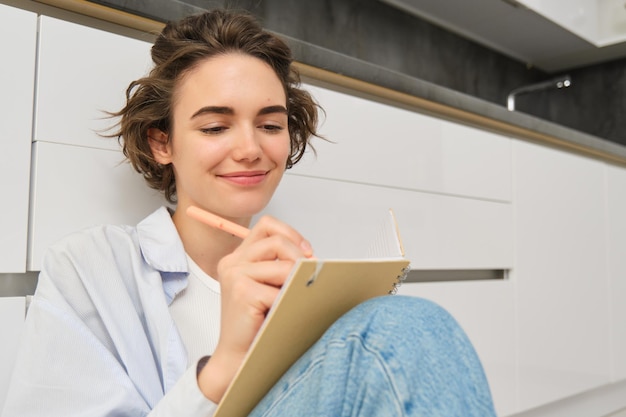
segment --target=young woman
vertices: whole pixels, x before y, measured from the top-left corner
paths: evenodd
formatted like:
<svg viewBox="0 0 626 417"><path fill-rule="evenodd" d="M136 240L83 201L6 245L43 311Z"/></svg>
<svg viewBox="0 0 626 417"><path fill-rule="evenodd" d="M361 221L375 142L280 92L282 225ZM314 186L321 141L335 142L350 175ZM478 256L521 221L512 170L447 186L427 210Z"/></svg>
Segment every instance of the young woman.
<svg viewBox="0 0 626 417"><path fill-rule="evenodd" d="M309 94L300 89L288 47L247 15L219 10L189 17L165 27L152 48L154 67L148 76L132 83L127 92L127 104L119 113L123 152L151 186L163 191L176 210L161 208L135 226L103 226L80 232L56 244L48 251L28 316L23 341L3 416L210 416L232 380L277 293L297 258L314 256L310 244L297 231L274 218L262 217L243 240L202 224L185 215L186 208L193 204L244 226L267 205L286 170L299 160L316 131L317 109ZM489 416L494 414L487 382L472 346L458 325L444 310L425 300L395 296L367 301L340 319L283 377L250 415L259 416Z"/></svg>

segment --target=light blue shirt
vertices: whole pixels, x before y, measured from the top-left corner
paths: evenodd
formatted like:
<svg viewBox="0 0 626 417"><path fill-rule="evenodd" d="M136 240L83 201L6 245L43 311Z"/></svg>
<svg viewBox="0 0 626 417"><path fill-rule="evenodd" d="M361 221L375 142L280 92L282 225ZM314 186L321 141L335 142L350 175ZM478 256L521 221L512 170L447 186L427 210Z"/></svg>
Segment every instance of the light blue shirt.
<svg viewBox="0 0 626 417"><path fill-rule="evenodd" d="M204 397L197 386L194 365L187 370L187 353L167 307L174 297L187 286L188 268L184 248L167 209L163 206L136 226L101 226L77 233L52 246L45 257L37 289L28 312L20 349L2 417L141 416L211 416L216 406Z"/></svg>

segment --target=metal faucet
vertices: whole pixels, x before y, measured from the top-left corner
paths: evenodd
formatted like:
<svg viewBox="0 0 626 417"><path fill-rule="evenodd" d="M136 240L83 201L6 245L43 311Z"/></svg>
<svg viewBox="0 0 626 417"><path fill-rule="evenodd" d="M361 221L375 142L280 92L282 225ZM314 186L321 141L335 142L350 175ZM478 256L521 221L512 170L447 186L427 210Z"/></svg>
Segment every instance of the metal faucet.
<svg viewBox="0 0 626 417"><path fill-rule="evenodd" d="M569 87L572 83L571 79L569 75L565 75L549 80L525 86L520 87L515 89L510 92L507 98L507 107L509 111L515 111L515 99L516 95L527 93L535 91L548 89L555 88L559 89Z"/></svg>

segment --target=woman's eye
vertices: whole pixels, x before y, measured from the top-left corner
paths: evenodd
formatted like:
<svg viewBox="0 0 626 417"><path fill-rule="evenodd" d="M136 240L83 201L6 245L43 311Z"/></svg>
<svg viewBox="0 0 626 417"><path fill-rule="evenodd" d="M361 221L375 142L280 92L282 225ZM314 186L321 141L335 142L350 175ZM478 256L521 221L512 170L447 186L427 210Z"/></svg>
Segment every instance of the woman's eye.
<svg viewBox="0 0 626 417"><path fill-rule="evenodd" d="M260 127L264 130L271 133L276 133L280 132L284 129L283 126L271 124L265 124Z"/></svg>
<svg viewBox="0 0 626 417"><path fill-rule="evenodd" d="M214 127L209 127L201 128L200 131L205 134L217 134L221 133L227 129L225 126L212 126Z"/></svg>

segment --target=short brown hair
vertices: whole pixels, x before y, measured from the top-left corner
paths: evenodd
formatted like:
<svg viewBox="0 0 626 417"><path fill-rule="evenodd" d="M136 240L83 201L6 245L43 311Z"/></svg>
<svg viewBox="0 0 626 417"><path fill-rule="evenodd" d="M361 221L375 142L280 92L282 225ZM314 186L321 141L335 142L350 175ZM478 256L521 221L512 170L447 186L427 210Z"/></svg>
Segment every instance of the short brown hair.
<svg viewBox="0 0 626 417"><path fill-rule="evenodd" d="M154 66L148 75L131 83L126 92L126 107L110 115L120 118L118 131L108 136L119 138L124 154L136 171L142 174L150 187L164 192L166 199L173 204L176 200L176 188L173 166L158 164L152 154L148 139L148 128L157 128L167 133L171 132L173 96L177 82L200 62L217 55L232 52L244 53L260 59L271 66L283 85L287 99L288 121L291 149L286 168L290 168L302 158L312 136L317 136L318 107L309 93L300 88L300 76L292 65L293 60L290 49L284 41L262 28L255 18L245 12L238 12L218 9L187 17L179 21L167 23L150 50Z"/></svg>

